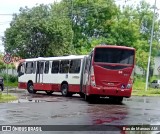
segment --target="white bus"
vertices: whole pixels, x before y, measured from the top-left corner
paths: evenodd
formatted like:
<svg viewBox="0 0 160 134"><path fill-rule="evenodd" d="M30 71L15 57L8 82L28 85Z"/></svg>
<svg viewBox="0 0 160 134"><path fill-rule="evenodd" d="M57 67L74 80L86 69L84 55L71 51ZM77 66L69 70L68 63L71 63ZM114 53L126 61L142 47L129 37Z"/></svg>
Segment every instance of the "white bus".
<svg viewBox="0 0 160 134"><path fill-rule="evenodd" d="M35 93L38 91L44 91L48 94L52 94L54 92L61 92L63 96L71 96L75 93L81 93L81 87L80 87L82 71L83 67L83 61L86 56L84 55L69 55L71 56L51 57L46 57L48 58L43 57L27 59L21 60L17 70L18 74L18 87L21 89L27 89L29 93Z"/></svg>

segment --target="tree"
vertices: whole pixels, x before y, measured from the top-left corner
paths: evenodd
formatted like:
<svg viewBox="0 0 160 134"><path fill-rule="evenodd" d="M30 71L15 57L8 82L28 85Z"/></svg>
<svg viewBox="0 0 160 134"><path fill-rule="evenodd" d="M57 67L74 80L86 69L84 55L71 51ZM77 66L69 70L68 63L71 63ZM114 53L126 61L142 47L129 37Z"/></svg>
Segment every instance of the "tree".
<svg viewBox="0 0 160 134"><path fill-rule="evenodd" d="M151 29L153 16L153 12L151 6L143 0L136 6L131 5L125 6L122 8L118 7L113 0L63 0L59 3L55 3L51 5L41 5L34 7L30 9L26 7L20 9L20 14L15 14L11 23L11 27L6 30L4 40L4 44L6 52L14 53L23 58L35 57L42 56L54 56L70 54L86 54L90 52L95 45L101 44L105 44L118 45L132 47L136 48L137 51L136 56L137 65L145 70L146 70L148 59L150 36ZM158 47L160 34L159 27L160 29L160 22L157 14L155 20L152 56L159 55Z"/></svg>
<svg viewBox="0 0 160 134"><path fill-rule="evenodd" d="M68 24L68 19L66 18L62 20L60 15L58 18L58 14L57 10L53 4L53 6L49 5L40 5L30 9L26 7L20 9L20 14L15 14L11 23L11 27L6 30L5 33L4 42L5 50L10 53L13 54L13 53L23 58L35 57L44 56L53 56L67 54L71 52L66 50L70 49L69 48L71 39L69 35L71 32L71 28ZM54 15L56 11L57 12L55 17Z"/></svg>
<svg viewBox="0 0 160 134"><path fill-rule="evenodd" d="M88 51L91 49L91 45L92 39L99 38L100 37L110 40L110 34L112 22L113 19L116 15L118 11L118 9L115 3L111 0L72 0L72 4L74 5L71 5L71 3L66 0L65 2L67 3L68 2L68 7L70 4L70 7L73 6L72 17L72 27L74 34L73 43L77 53L83 53L83 51Z"/></svg>

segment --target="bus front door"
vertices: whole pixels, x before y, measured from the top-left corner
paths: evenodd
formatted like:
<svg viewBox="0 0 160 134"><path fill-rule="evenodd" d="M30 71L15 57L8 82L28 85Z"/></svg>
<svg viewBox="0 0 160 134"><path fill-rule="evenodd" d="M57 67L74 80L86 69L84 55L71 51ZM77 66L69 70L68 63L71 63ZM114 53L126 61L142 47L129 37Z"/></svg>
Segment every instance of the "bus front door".
<svg viewBox="0 0 160 134"><path fill-rule="evenodd" d="M34 88L41 90L43 89L43 74L44 70L43 72L44 68L44 62L42 61L37 61L37 65L36 78L36 87Z"/></svg>

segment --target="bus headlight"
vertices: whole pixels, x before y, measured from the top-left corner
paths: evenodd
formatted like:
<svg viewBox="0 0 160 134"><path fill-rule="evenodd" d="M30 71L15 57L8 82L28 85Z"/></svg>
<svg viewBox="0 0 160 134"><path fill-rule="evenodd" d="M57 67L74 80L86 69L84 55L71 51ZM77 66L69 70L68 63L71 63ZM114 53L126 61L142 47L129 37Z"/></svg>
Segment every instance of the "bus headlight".
<svg viewBox="0 0 160 134"><path fill-rule="evenodd" d="M132 84L127 84L126 88L129 89L132 87Z"/></svg>

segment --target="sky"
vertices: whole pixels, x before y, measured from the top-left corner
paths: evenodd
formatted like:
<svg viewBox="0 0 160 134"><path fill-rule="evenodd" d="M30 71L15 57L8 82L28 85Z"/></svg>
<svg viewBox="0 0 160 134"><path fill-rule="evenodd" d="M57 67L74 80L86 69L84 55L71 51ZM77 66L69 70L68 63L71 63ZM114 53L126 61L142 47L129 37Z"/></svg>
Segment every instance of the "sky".
<svg viewBox="0 0 160 134"><path fill-rule="evenodd" d="M2 36L4 36L4 30L5 32L6 28L9 28L10 27L10 23L12 19L12 14L15 13L19 13L19 11L20 7L24 7L26 6L30 8L31 8L37 5L38 4L49 4L54 2L55 1L59 2L61 0L1 0L0 7L0 52L4 52L4 46L2 44Z"/></svg>
<svg viewBox="0 0 160 134"><path fill-rule="evenodd" d="M10 25L9 25L12 19L12 14L15 13L19 13L19 11L20 7L24 7L26 6L30 8L31 8L37 4L49 4L54 2L55 1L59 2L61 0L1 0L0 7L0 52L4 52L4 46L3 48L1 37L4 36L4 31L5 31L7 27L8 29ZM138 3L140 1L138 0L115 0L117 4L123 5L128 4ZM147 2L151 4L152 5L154 5L155 0L144 0ZM160 9L160 0L157 0L157 8L159 8ZM160 10L159 11L160 14ZM128 2L125 2L126 1Z"/></svg>

